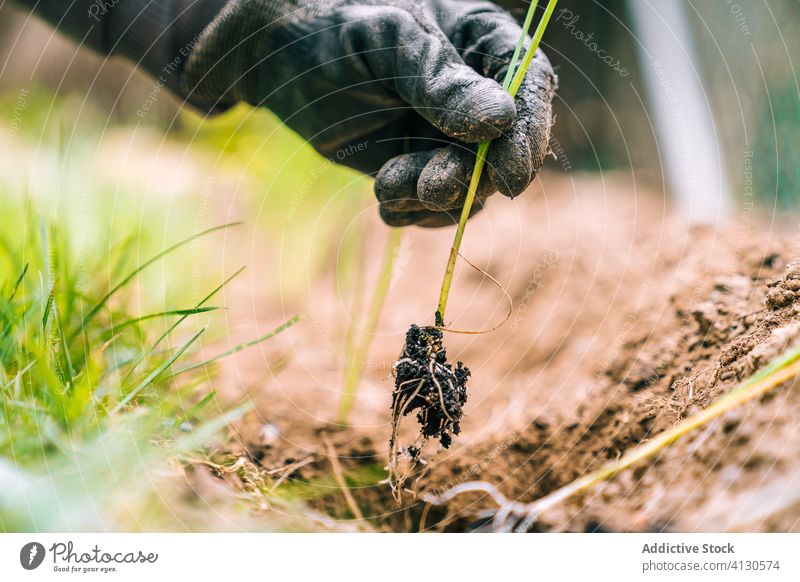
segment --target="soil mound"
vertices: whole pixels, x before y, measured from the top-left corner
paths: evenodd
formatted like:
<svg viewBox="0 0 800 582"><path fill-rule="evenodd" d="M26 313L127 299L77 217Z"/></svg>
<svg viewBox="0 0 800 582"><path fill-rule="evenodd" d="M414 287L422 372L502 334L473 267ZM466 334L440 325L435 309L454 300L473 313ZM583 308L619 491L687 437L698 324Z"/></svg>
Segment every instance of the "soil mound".
<svg viewBox="0 0 800 582"><path fill-rule="evenodd" d="M424 493L439 493L466 481L487 481L512 500L530 502L596 468L702 408L800 340L800 262L795 230L747 215L723 227L688 227L670 215L661 199L622 176L560 178L549 175L546 192L530 192L513 203L498 201L472 223L462 253L506 285L516 307L507 326L484 336L447 336L448 353L470 367L469 397L459 435L450 448L424 455L427 462L408 482L408 505L399 510L386 484L353 483L352 493L368 520L377 528L402 530L433 529L465 531L485 526L473 516L493 502L479 492L457 496L444 507L427 507L420 499ZM543 517L534 527L541 530L591 531L800 530L800 394L785 386L760 401L742 407L673 445L646 467L623 473ZM267 467L306 457L311 459L290 477L305 482L328 468L318 430L329 429L341 382L341 367L321 341L346 301L336 296L336 280L332 275L328 292L317 287L313 324L291 329L293 345L303 346L298 356L270 385L253 392L259 402L259 423L267 420L280 428L281 438L257 453ZM391 368L410 322L424 320L434 302L427 278L405 277L401 268L390 295L353 418L354 426L334 434L345 471L385 465L391 407ZM503 303L496 287L462 265L451 299L451 317L463 328L484 329L502 317ZM408 229L403 247L415 272L439 272L448 248L450 233ZM341 500L320 495L314 505L335 515ZM398 436L413 441L415 426ZM367 260L379 263L381 244ZM332 362L320 362L324 352Z"/></svg>

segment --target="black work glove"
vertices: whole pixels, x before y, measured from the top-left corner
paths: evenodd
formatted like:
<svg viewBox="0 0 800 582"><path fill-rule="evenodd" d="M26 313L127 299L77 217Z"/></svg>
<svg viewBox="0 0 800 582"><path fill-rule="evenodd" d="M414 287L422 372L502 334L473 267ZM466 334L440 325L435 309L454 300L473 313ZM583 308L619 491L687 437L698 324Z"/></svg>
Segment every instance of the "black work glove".
<svg viewBox="0 0 800 582"><path fill-rule="evenodd" d="M233 0L204 33L185 67L184 88L190 101L214 109L242 101L269 108L326 157L374 176L382 219L390 225L443 226L457 221L472 171L477 142L495 138L478 194L477 210L488 195L498 190L511 198L521 193L532 181L546 156L552 119L551 103L557 80L544 53L538 52L515 101L500 86L521 30L512 16L493 3L465 0Z"/></svg>

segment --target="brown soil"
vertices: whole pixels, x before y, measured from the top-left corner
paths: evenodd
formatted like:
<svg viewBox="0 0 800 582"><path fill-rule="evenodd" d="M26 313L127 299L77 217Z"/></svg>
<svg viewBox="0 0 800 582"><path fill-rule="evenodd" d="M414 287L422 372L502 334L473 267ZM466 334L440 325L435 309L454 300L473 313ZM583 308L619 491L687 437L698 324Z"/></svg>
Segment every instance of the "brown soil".
<svg viewBox="0 0 800 582"><path fill-rule="evenodd" d="M515 203L497 199L468 228L463 253L506 285L514 300L514 311L506 326L488 335L445 337L451 358L464 361L473 370L461 433L449 450L426 450L427 464L409 481L405 507L397 508L387 485L350 479L351 492L372 528L417 531L424 513L426 528L464 531L483 527L473 516L493 503L480 493L456 496L446 507L426 508L419 496L444 491L467 480L490 482L510 499L528 503L564 485L703 408L800 339L800 266L796 231L746 214L723 227L687 227L670 214L660 199L623 176L565 178L551 174ZM391 292L354 413L352 428L342 429L333 424L343 374L340 352L351 302L338 294L339 283L332 273L315 282L313 304L297 305L290 298L270 297L265 303L309 313L304 322L266 349L268 357L289 352L293 357L283 370L263 379L263 357L240 357L224 372L246 386L259 407L241 429L247 446L262 468L290 467L283 479L318 489L311 506L340 518L349 515L341 493L320 477L332 471L320 433L329 433L346 474L386 464L392 382L388 374L410 323L429 324L452 232L408 229L398 260L399 277ZM541 517L533 529L564 531L800 530L800 394L784 386L760 401L745 405L674 444L645 467L623 473ZM461 263L447 317L461 328L489 328L503 317L504 305L497 288ZM385 232L375 227L365 264L377 270ZM417 427L408 420L406 429L410 438ZM265 319L277 319L277 313L262 310Z"/></svg>

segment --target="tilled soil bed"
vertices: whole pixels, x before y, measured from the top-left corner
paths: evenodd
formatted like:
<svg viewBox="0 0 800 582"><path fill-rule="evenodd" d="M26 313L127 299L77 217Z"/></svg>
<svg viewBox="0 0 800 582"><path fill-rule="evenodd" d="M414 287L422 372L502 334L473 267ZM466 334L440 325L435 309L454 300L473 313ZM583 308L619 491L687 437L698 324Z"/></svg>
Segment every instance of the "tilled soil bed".
<svg viewBox="0 0 800 582"><path fill-rule="evenodd" d="M465 361L472 373L461 433L448 450L429 447L398 508L388 486L375 478L387 460L392 382L389 372L410 322L428 319L451 233L408 229L398 272L364 378L351 429L333 424L341 383L341 360L333 348L348 301L338 296L335 276L315 290L313 316L281 339L296 356L279 375L249 386L259 410L242 428L248 448L261 468L291 467L284 481L305 486L303 496L316 509L342 519L352 514L338 489L323 477L332 471L322 433L330 436L356 504L370 526L378 529L470 531L489 527L474 516L494 503L483 493L467 493L430 508L422 499L464 482L485 481L516 502L531 502L615 458L707 405L800 340L800 248L795 224L780 224L746 213L724 225L687 227L658 197L623 176L565 178L551 174L519 201L492 200L486 212L471 223L463 253L506 285L514 300L514 311L505 327L484 336L445 336L451 358ZM541 516L532 531L607 531L800 530L800 393L785 385L760 400L741 407L670 446L647 465L623 473ZM461 327L486 328L503 318L503 299L496 287L461 263L449 314ZM366 260L377 265L382 247L376 243ZM239 359L237 372L258 365ZM413 421L403 428L413 437ZM275 428L266 440L264 426Z"/></svg>

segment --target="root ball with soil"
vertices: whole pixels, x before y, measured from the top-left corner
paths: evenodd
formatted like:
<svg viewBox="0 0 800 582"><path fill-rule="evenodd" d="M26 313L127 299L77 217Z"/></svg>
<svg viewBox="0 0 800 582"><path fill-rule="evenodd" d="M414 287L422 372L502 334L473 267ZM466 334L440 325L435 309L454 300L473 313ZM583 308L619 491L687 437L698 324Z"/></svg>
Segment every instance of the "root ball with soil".
<svg viewBox="0 0 800 582"><path fill-rule="evenodd" d="M443 343L443 332L435 327L421 327L413 323L406 334L406 341L401 355L393 367L395 382L392 400L392 433L389 444L390 476L396 495L404 479L398 475L397 466L400 457L404 452L413 463L417 461L422 449L429 439L438 439L443 448L448 448L452 442L453 435L459 435L463 407L467 400L467 382L470 372L460 361L453 365L447 361L446 350ZM399 424L403 417L415 412L420 428L420 434L415 443L398 451L397 442Z"/></svg>
<svg viewBox="0 0 800 582"><path fill-rule="evenodd" d="M463 406L467 399L466 381L471 372L459 361L455 367L448 363L443 342L444 317L460 247L492 141L484 141L478 145L475 163L442 282L438 306L435 315L435 327L423 327L412 324L406 335L406 342L400 357L394 365L395 385L392 401L392 433L389 443L389 480L395 497L399 502L401 489L407 475L399 475L398 466L401 455L404 451L413 465L418 461L422 448L430 438L438 438L443 447L448 448L454 435L459 434ZM518 62L538 4L537 0L531 2L514 52L510 60L502 87L512 98L516 97L558 1L550 0L522 59ZM403 450L397 448L398 426L403 417L415 411L421 428L417 441Z"/></svg>

